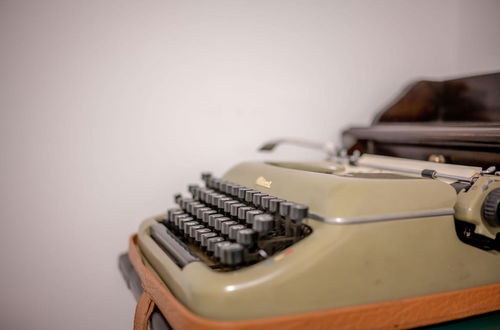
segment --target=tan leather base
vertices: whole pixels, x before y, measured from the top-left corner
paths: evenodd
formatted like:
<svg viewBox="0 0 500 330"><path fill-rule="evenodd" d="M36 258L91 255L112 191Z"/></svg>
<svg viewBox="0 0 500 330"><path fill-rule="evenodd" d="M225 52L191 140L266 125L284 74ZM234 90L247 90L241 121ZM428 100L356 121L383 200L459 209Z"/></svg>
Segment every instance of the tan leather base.
<svg viewBox="0 0 500 330"><path fill-rule="evenodd" d="M137 236L133 235L130 240L128 255L141 280L144 291L143 295L138 302L134 324L134 329L146 329L149 316L155 304L174 329L274 329L278 328L295 329L384 329L389 328L396 329L409 328L438 323L485 313L500 309L500 283L475 288L398 300L374 304L356 306L261 319L237 321L220 321L203 318L193 313L180 303L156 275L144 265L137 243Z"/></svg>

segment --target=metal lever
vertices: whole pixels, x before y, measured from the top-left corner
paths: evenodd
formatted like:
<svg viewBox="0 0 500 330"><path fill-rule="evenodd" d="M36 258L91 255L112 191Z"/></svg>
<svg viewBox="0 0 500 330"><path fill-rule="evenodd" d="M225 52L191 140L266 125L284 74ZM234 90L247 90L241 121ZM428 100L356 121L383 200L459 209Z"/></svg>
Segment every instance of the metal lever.
<svg viewBox="0 0 500 330"><path fill-rule="evenodd" d="M335 148L333 142L329 141L323 142L319 142L301 139L296 139L284 138L267 142L259 148L259 151L273 151L278 145L285 144L289 144L306 148L313 149L321 150L327 154L327 160L334 158L335 154Z"/></svg>

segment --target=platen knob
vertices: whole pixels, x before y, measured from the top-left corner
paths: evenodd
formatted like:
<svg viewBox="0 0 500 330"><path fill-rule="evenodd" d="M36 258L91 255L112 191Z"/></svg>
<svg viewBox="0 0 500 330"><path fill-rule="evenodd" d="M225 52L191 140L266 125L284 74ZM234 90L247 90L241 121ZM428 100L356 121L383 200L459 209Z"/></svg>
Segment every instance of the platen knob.
<svg viewBox="0 0 500 330"><path fill-rule="evenodd" d="M228 245L223 245L220 249L220 259L221 263L228 265L237 265L243 262L243 246L237 243L233 243Z"/></svg>
<svg viewBox="0 0 500 330"><path fill-rule="evenodd" d="M500 226L500 187L491 191L486 197L483 203L482 208L482 213L483 217L491 226L495 227Z"/></svg>
<svg viewBox="0 0 500 330"><path fill-rule="evenodd" d="M255 216L252 228L257 232L262 233L266 233L272 230L274 225L274 217L268 214L262 214L260 215Z"/></svg>

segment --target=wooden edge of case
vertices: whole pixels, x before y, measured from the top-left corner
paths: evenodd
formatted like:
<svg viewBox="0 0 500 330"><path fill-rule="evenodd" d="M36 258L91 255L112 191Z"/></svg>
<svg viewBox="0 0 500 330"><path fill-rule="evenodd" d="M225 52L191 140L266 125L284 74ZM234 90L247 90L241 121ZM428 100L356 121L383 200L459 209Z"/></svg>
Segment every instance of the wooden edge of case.
<svg viewBox="0 0 500 330"><path fill-rule="evenodd" d="M134 329L147 329L149 311L156 305L174 329L252 329L259 328L260 330L281 328L294 329L326 329L330 328L341 329L382 329L389 328L396 329L416 327L448 321L500 310L500 283L473 288L379 303L340 308L260 319L235 321L225 321L213 320L201 317L193 313L177 300L156 274L145 266L137 242L137 235L133 235L130 240L128 255L141 280L144 291L143 296L138 302L134 324Z"/></svg>

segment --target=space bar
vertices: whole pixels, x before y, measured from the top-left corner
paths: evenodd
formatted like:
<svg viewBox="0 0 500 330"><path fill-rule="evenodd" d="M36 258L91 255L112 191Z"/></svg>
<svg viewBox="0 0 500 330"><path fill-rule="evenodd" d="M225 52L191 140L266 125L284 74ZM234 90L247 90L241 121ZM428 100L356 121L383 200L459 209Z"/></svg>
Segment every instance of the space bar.
<svg viewBox="0 0 500 330"><path fill-rule="evenodd" d="M159 223L154 223L150 228L150 233L152 238L168 253L181 268L185 266L191 262L200 261L200 259L192 255L184 244L174 237L165 226Z"/></svg>

